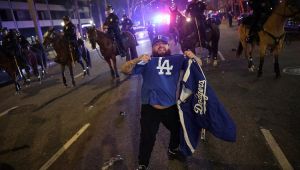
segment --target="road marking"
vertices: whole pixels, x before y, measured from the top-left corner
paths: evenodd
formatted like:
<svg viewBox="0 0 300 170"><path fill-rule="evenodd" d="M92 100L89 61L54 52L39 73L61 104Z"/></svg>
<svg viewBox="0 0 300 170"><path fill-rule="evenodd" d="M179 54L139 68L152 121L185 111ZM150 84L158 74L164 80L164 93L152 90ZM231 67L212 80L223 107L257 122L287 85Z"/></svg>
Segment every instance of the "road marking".
<svg viewBox="0 0 300 170"><path fill-rule="evenodd" d="M260 129L264 136L273 153L280 165L283 170L292 170L294 169L289 162L285 156L283 152L274 138L269 130L267 130L262 128Z"/></svg>
<svg viewBox="0 0 300 170"><path fill-rule="evenodd" d="M9 109L8 109L0 114L0 118L1 117L5 115L10 112L10 111L15 109L19 107L20 106L15 106L13 107Z"/></svg>
<svg viewBox="0 0 300 170"><path fill-rule="evenodd" d="M86 124L66 143L46 162L40 169L41 170L46 170L61 156L74 142L78 139L80 135L84 133L84 131L91 125L88 123Z"/></svg>
<svg viewBox="0 0 300 170"><path fill-rule="evenodd" d="M218 55L219 55L222 61L225 61L225 58L220 51L218 51Z"/></svg>
<svg viewBox="0 0 300 170"><path fill-rule="evenodd" d="M73 78L77 78L83 75L83 73L81 73L77 75Z"/></svg>

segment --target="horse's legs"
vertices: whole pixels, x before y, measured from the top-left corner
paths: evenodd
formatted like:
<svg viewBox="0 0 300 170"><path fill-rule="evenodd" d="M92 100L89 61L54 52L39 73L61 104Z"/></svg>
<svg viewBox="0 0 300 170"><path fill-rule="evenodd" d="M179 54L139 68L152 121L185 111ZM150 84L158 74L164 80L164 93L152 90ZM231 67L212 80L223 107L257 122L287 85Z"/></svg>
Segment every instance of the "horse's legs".
<svg viewBox="0 0 300 170"><path fill-rule="evenodd" d="M110 70L112 78L116 77L115 76L115 73L112 66L111 61L110 59L106 59L104 60L108 63Z"/></svg>
<svg viewBox="0 0 300 170"><path fill-rule="evenodd" d="M89 76L90 74L89 67L91 67L91 63L89 51L85 48L83 48L83 55L82 55L84 60L86 64L86 71Z"/></svg>
<svg viewBox="0 0 300 170"><path fill-rule="evenodd" d="M259 69L258 70L257 77L261 77L263 72L262 70L264 62L264 56L261 56L260 59Z"/></svg>
<svg viewBox="0 0 300 170"><path fill-rule="evenodd" d="M15 86L16 94L18 94L21 89L21 87L19 83L18 82L17 73L16 72L11 70L12 69L7 69L9 70L6 70L8 74L11 78L13 81Z"/></svg>
<svg viewBox="0 0 300 170"><path fill-rule="evenodd" d="M77 62L81 65L83 72L83 77L85 77L87 73L85 66L82 60L83 59L78 59Z"/></svg>
<svg viewBox="0 0 300 170"><path fill-rule="evenodd" d="M64 75L65 69L65 65L61 64L61 72L63 80L63 82L64 86L68 86L66 80L65 73Z"/></svg>
<svg viewBox="0 0 300 170"><path fill-rule="evenodd" d="M248 44L245 43L243 46L246 47L245 50L245 56L247 57L248 61L248 69L250 72L254 72L255 66L254 66L252 54L253 46L251 46L250 50Z"/></svg>
<svg viewBox="0 0 300 170"><path fill-rule="evenodd" d="M73 70L73 66L74 65L70 64L68 65L70 74L72 81L72 85L75 86L76 86L74 75Z"/></svg>
<svg viewBox="0 0 300 170"><path fill-rule="evenodd" d="M263 72L262 68L263 69L265 54L266 55L267 46L262 44L261 42L259 50L260 58L260 62L258 71L257 76L257 77L261 77L263 73Z"/></svg>
<svg viewBox="0 0 300 170"><path fill-rule="evenodd" d="M274 57L274 71L276 75L276 78L279 78L281 76L280 73L280 69L278 59L278 54L275 54Z"/></svg>
<svg viewBox="0 0 300 170"><path fill-rule="evenodd" d="M16 73L15 73L12 78L13 78L13 79L15 85L16 93L20 93L19 92L21 89L21 87L17 80L17 78Z"/></svg>
<svg viewBox="0 0 300 170"><path fill-rule="evenodd" d="M114 69L116 78L119 78L119 76L117 68L116 60L116 56L113 56L112 59Z"/></svg>

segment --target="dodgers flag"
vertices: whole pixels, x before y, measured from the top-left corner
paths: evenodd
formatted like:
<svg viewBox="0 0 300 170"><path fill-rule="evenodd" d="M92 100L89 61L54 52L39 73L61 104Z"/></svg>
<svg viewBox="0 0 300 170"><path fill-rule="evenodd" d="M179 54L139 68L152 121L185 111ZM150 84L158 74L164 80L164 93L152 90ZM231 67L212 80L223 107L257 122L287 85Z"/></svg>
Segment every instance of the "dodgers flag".
<svg viewBox="0 0 300 170"><path fill-rule="evenodd" d="M194 152L197 145L199 141L200 133L199 133L202 128L206 129L210 132L216 137L223 140L232 142L236 142L236 128L235 124L223 106L218 99L213 90L208 84L205 76L201 68L198 64L194 59L189 59L187 67L185 71L181 85L181 89L179 99L177 104L179 111L179 115L182 128L181 138L180 149L185 155L190 155Z"/></svg>

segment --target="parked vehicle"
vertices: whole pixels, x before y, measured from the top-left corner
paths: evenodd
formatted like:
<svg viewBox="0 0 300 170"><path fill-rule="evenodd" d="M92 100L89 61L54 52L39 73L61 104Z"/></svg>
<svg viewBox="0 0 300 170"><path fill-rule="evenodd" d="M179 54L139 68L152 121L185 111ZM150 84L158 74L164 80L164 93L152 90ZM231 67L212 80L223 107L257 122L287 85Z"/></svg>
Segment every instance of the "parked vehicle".
<svg viewBox="0 0 300 170"><path fill-rule="evenodd" d="M289 32L290 31L296 31L294 32L300 31L300 23L298 23L294 20L291 18L289 19L288 19L284 27L285 31Z"/></svg>
<svg viewBox="0 0 300 170"><path fill-rule="evenodd" d="M4 70L0 70L0 86L7 84L12 82L11 78L9 76Z"/></svg>
<svg viewBox="0 0 300 170"><path fill-rule="evenodd" d="M135 35L137 39L137 41L149 39L149 37L148 33L147 28L146 28L142 26L137 26L133 27L133 28L135 32Z"/></svg>

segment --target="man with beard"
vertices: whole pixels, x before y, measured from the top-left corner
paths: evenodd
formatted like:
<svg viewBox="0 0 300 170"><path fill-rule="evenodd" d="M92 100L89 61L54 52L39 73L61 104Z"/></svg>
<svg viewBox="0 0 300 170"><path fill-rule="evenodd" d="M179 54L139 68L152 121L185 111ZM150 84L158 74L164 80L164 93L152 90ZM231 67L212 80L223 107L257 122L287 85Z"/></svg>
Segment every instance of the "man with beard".
<svg viewBox="0 0 300 170"><path fill-rule="evenodd" d="M179 135L180 124L177 106L176 103L177 99L176 97L177 85L179 81L179 76L182 69L188 58L195 58L198 63L201 64L201 60L196 57L191 51L184 51L186 58L181 54L171 55L171 53L168 42L168 38L160 35L153 39L152 46L152 56L145 54L122 65L121 71L126 74L141 74L143 78L143 81L141 93L142 100L140 123L141 127L139 153L138 160L139 158L139 165L138 170L142 170L147 169L159 127L160 121L171 132L169 145L167 153L170 160L176 159L182 162L185 162L185 157L179 149L179 144L180 140Z"/></svg>

